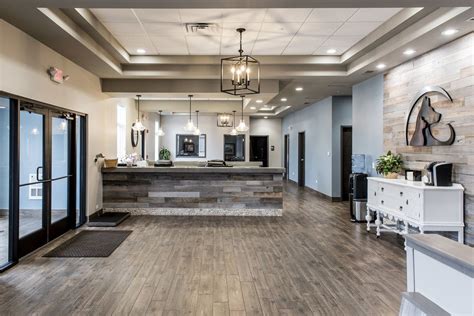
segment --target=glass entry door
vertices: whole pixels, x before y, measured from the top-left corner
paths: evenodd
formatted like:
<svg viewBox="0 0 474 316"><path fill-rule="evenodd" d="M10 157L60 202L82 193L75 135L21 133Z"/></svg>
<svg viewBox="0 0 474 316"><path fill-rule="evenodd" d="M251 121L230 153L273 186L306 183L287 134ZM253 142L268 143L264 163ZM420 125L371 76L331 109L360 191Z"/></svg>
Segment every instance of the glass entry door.
<svg viewBox="0 0 474 316"><path fill-rule="evenodd" d="M19 232L18 253L20 257L36 249L70 229L75 222L75 207L71 209L71 203L76 186L72 176L74 166L71 161L74 156L72 132L74 117L55 112L49 109L42 109L30 104L22 104L20 108L20 179L19 202Z"/></svg>

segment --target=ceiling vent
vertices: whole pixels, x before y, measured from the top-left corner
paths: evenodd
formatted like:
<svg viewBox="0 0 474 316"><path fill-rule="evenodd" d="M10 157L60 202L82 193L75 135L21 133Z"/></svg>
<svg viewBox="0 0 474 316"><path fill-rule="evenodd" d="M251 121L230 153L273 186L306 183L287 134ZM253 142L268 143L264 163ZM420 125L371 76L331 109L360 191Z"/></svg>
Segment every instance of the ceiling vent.
<svg viewBox="0 0 474 316"><path fill-rule="evenodd" d="M218 24L214 23L187 23L185 24L186 32L189 33L197 33L197 32L205 34L216 33L218 33L218 28L219 30Z"/></svg>
<svg viewBox="0 0 474 316"><path fill-rule="evenodd" d="M373 70L368 70L363 73L365 74L370 74L374 72Z"/></svg>

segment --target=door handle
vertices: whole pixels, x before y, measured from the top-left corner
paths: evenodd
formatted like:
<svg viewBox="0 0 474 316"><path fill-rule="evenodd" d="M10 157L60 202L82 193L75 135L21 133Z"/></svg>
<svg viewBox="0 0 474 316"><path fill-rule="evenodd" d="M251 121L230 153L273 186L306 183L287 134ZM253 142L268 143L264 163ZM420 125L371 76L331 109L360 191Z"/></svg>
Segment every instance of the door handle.
<svg viewBox="0 0 474 316"><path fill-rule="evenodd" d="M36 180L38 181L42 181L43 177L43 175L41 175L41 179L40 180L39 174L39 170L44 168L42 166L38 166L36 170Z"/></svg>
<svg viewBox="0 0 474 316"><path fill-rule="evenodd" d="M304 159L301 159L301 161L304 161Z"/></svg>

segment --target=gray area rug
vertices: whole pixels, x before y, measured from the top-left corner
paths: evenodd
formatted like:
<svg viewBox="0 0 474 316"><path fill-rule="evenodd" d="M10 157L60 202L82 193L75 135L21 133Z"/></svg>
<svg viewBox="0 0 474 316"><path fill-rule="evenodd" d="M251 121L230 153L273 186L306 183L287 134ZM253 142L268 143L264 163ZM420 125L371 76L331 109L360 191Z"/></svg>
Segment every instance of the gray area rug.
<svg viewBox="0 0 474 316"><path fill-rule="evenodd" d="M44 257L109 257L114 251L133 231L128 230L84 230L44 255Z"/></svg>

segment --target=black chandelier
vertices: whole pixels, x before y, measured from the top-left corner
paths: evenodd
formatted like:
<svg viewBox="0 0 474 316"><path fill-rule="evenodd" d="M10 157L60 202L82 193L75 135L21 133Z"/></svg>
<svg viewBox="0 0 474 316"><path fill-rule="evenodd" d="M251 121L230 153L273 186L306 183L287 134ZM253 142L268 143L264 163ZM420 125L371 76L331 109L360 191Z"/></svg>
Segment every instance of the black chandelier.
<svg viewBox="0 0 474 316"><path fill-rule="evenodd" d="M221 92L227 93L233 95L248 95L260 93L260 62L250 55L243 55L242 42L242 33L246 30L243 28L238 28L236 31L240 33L240 43L239 56L228 57L221 59Z"/></svg>

